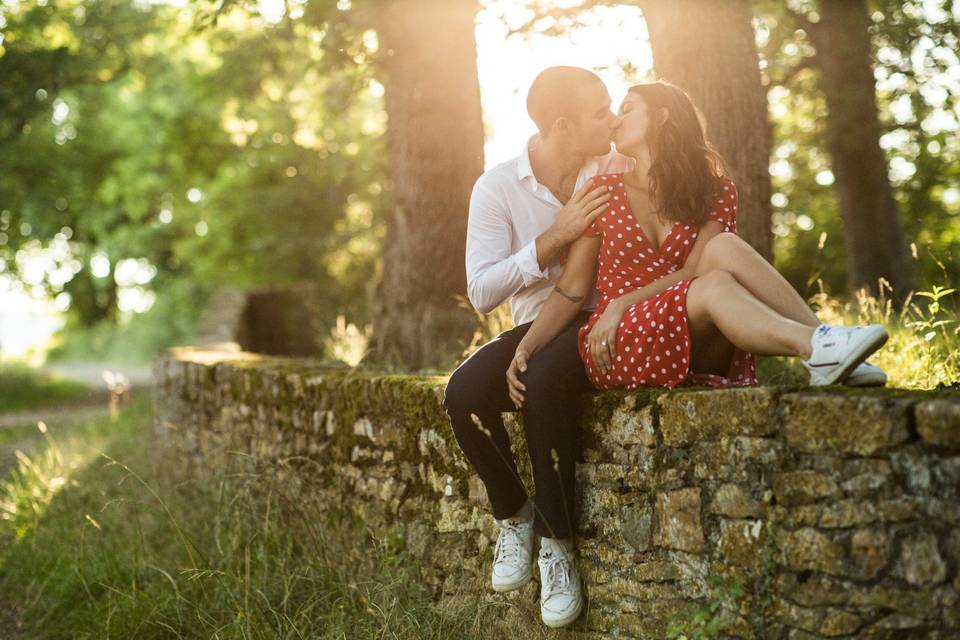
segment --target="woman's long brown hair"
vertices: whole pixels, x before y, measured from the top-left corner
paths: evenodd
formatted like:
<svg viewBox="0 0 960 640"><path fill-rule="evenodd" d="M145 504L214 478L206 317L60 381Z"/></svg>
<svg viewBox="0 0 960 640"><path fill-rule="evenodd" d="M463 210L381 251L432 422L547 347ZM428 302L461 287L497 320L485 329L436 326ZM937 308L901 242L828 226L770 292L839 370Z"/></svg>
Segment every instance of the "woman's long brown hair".
<svg viewBox="0 0 960 640"><path fill-rule="evenodd" d="M682 89L668 82L660 80L633 86L628 92L643 98L650 115L651 126L648 136L651 154L651 166L649 172L650 196L655 205L655 211L661 219L699 226L705 222L726 175L723 159L706 138L703 126L691 99ZM659 125L659 108L666 108L669 116Z"/></svg>

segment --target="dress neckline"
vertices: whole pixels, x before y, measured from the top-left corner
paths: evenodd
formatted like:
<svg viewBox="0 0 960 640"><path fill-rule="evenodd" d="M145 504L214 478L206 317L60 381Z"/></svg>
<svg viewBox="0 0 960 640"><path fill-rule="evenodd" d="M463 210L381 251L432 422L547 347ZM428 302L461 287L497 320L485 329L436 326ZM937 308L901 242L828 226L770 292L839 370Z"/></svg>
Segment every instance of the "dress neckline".
<svg viewBox="0 0 960 640"><path fill-rule="evenodd" d="M628 213L637 228L639 238L650 247L658 254L670 239L679 223L674 221L668 232L659 246L654 245L650 240L637 219L633 211L632 204L629 199L622 173L620 173L620 180L623 185L622 190Z"/></svg>

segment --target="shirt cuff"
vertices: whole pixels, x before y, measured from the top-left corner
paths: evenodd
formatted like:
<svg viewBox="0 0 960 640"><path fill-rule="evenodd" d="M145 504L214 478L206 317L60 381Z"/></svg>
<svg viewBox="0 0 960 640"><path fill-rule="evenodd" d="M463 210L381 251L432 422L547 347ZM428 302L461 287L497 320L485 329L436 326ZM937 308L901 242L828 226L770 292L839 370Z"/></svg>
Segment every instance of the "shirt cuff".
<svg viewBox="0 0 960 640"><path fill-rule="evenodd" d="M513 257L515 262L519 269L523 280L524 286L529 286L548 277L547 272L540 269L536 250L536 241L533 240L518 251Z"/></svg>

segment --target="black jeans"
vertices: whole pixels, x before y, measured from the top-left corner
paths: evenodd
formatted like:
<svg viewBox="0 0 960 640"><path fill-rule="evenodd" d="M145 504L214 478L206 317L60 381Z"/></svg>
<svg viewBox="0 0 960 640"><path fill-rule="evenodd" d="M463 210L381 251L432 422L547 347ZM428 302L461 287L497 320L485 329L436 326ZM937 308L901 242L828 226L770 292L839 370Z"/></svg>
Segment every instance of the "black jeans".
<svg viewBox="0 0 960 640"><path fill-rule="evenodd" d="M577 349L578 330L589 319L590 311L584 311L552 341L533 356L520 378L526 387L521 413L535 482L534 529L542 537L571 538L574 530L575 469L583 394L594 390ZM520 341L532 323L525 323L502 333L476 351L453 372L446 387L444 403L457 441L487 489L494 518L503 519L516 514L528 497L518 474L501 413L517 410L509 397L506 372Z"/></svg>

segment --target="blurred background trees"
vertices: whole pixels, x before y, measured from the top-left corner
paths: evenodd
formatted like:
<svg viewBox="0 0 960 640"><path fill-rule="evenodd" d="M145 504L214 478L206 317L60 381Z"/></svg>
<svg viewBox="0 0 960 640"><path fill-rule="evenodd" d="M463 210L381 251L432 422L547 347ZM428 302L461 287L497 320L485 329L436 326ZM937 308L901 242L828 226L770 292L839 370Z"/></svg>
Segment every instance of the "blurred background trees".
<svg viewBox="0 0 960 640"><path fill-rule="evenodd" d="M473 0L437 3L426 0L289 0L284 3L33 0L0 5L0 274L20 289L52 299L67 319L53 355L146 358L157 348L192 341L203 307L217 289L314 284L320 293L315 309L321 325L342 337L347 324L359 326L361 349L372 326L371 360L414 368L449 368L462 354L477 319L462 307L466 202L484 163ZM841 298L886 279L899 303L910 290L960 282L960 149L958 121L960 11L953 2L868 0L826 4L804 0L713 3L694 0L672 3L585 0L579 4L516 1L523 18L509 25L513 38L574 36L591 14L603 6L631 5L645 12L655 73L688 89L706 114L711 136L725 154L744 200L742 232L807 297L823 289ZM622 59L623 74L640 81L648 71Z"/></svg>

